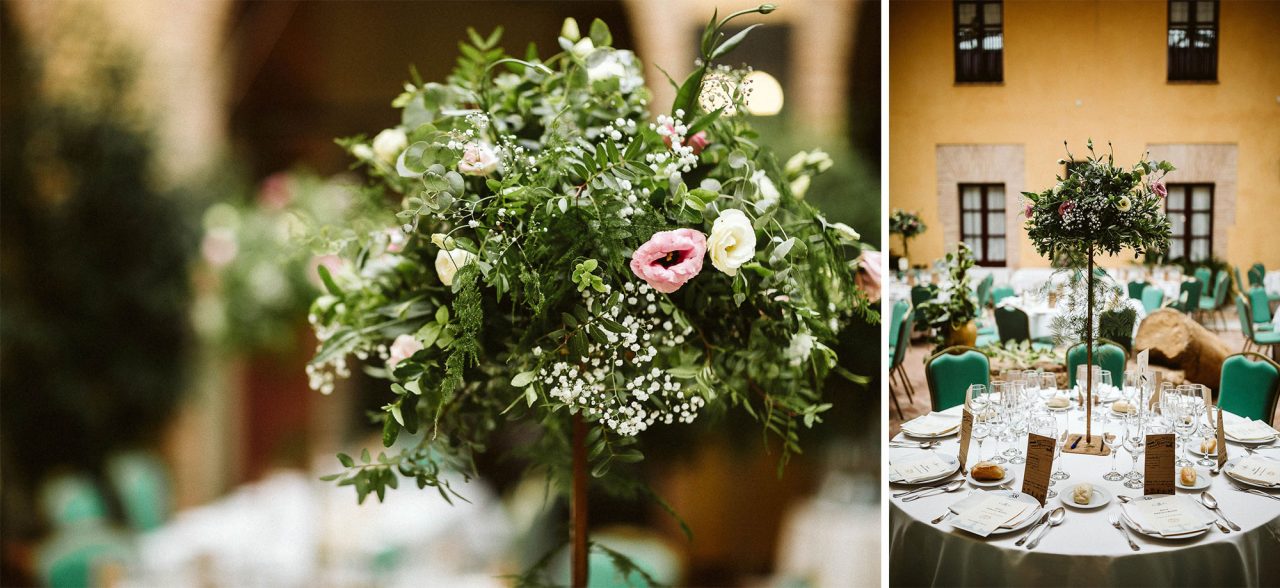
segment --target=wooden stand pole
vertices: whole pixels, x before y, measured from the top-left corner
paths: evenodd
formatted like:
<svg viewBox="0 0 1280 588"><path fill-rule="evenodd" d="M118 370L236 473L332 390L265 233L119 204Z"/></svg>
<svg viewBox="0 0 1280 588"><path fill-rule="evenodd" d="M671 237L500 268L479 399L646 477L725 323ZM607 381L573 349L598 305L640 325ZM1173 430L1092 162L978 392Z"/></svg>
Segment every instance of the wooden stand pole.
<svg viewBox="0 0 1280 588"><path fill-rule="evenodd" d="M1092 444L1091 429L1091 422L1093 382L1092 378L1093 336L1093 308L1094 264L1092 248L1091 244L1088 252L1087 295L1086 353L1086 444Z"/></svg>
<svg viewBox="0 0 1280 588"><path fill-rule="evenodd" d="M588 544L587 537L588 521L587 486L588 478L587 467L586 426L579 413L572 416L572 441L573 465L570 509L571 521L571 536L572 550L571 554L572 586L576 588L586 588L588 580Z"/></svg>

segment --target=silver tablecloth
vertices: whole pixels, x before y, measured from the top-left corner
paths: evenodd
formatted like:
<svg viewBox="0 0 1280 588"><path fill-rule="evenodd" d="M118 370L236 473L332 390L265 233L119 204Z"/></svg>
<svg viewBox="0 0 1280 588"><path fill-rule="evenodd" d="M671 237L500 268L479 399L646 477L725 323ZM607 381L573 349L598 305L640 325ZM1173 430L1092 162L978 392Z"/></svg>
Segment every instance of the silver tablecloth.
<svg viewBox="0 0 1280 588"><path fill-rule="evenodd" d="M1135 553L1107 519L1120 508L1118 500L1094 511L1069 509L1065 523L1047 533L1035 551L1013 546L1023 531L984 539L952 528L946 521L934 526L929 522L973 488L905 503L890 497L889 516L890 531L889 576L893 586L1002 585L1048 586L1161 585L1198 586L1274 586L1280 583L1280 501L1241 492L1224 474L1212 478L1209 490L1219 500L1222 511L1242 528L1241 532L1222 533L1215 527L1199 538L1175 541L1156 540L1130 532L1142 549ZM1080 482L1088 482L1111 493L1138 496L1141 492L1101 478L1110 468L1110 457L1064 454L1063 468L1072 476L1052 487L1061 494ZM957 454L958 438L954 435L933 451ZM1131 459L1122 449L1118 456L1118 471L1127 473ZM1084 431L1075 411L1068 415L1070 431ZM1023 465L1005 465L1018 475L1013 487L1021 488ZM918 450L890 448L890 460ZM1233 458L1245 454L1241 447L1231 443L1229 453ZM983 447L987 456L992 455L993 443L989 438ZM971 443L971 462L977 460L977 443ZM1049 507L1060 506L1059 497L1048 499ZM893 484L890 491L900 491L909 487ZM1269 455L1280 457L1280 450L1268 450ZM1108 424L1100 430L1110 430L1116 424ZM960 406L947 411L958 414ZM1019 442L1025 451L1025 436Z"/></svg>

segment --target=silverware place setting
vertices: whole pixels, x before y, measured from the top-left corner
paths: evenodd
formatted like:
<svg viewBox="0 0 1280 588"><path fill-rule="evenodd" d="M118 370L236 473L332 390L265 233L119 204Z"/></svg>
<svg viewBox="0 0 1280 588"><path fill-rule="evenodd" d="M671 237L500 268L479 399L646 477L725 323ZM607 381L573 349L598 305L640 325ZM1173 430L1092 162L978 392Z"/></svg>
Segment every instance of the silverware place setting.
<svg viewBox="0 0 1280 588"><path fill-rule="evenodd" d="M944 485L927 488L921 491L902 498L903 502L909 502L917 499L955 491L962 487L965 481L964 479L956 479Z"/></svg>
<svg viewBox="0 0 1280 588"><path fill-rule="evenodd" d="M1119 530L1127 541L1132 550L1136 551L1140 551L1140 547L1132 538L1121 522L1118 514L1112 513L1109 518L1109 521L1112 526ZM1128 497L1120 497L1124 503Z"/></svg>
<svg viewBox="0 0 1280 588"><path fill-rule="evenodd" d="M1043 537L1047 534L1049 530L1061 524L1066 519L1066 508L1061 506L1054 509L1049 515L1047 519L1047 524L1040 527L1040 531L1027 545L1027 550L1033 550L1039 543Z"/></svg>
<svg viewBox="0 0 1280 588"><path fill-rule="evenodd" d="M892 498L900 498L930 490L943 489L947 492L955 490L964 484L964 479L951 480L951 481L931 486L925 486L892 494Z"/></svg>

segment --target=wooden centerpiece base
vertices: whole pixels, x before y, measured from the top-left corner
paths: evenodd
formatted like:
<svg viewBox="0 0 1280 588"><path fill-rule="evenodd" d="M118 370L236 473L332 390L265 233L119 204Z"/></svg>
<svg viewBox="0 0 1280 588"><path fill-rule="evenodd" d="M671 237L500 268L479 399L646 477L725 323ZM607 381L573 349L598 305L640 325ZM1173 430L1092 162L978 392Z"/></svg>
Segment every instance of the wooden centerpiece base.
<svg viewBox="0 0 1280 588"><path fill-rule="evenodd" d="M1099 456L1106 456L1110 455L1110 450L1104 445L1102 433L1092 436L1091 442L1086 442L1085 434L1069 434L1062 450L1063 453L1068 453ZM1076 444L1077 439L1080 441ZM1071 448L1075 445L1074 449Z"/></svg>

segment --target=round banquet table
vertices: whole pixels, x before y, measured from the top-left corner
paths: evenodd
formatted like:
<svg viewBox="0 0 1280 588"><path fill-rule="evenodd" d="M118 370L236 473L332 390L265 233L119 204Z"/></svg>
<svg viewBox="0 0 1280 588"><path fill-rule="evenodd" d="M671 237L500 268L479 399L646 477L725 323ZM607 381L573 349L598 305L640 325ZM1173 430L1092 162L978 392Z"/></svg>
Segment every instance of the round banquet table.
<svg viewBox="0 0 1280 588"><path fill-rule="evenodd" d="M983 538L952 528L947 521L934 525L929 522L974 489L970 483L958 491L905 502L889 497L890 553L889 583L896 586L997 585L1051 586L1121 586L1130 585L1243 586L1276 585L1280 580L1280 501L1239 491L1225 473L1211 478L1210 492L1219 500L1221 511L1243 530L1224 534L1214 525L1206 535L1184 540L1159 540L1128 531L1142 549L1135 552L1107 519L1121 509L1116 495L1140 496L1143 492L1101 478L1109 470L1111 458L1063 453L1063 469L1072 476L1051 487L1060 494L1046 501L1049 508L1060 506L1061 493L1084 481L1107 490L1113 497L1110 503L1091 512L1068 507L1065 522L1048 531L1035 551L1013 545L1026 531ZM959 448L958 435L952 435L932 451L956 455ZM1084 423L1076 420L1081 411L1066 412L1071 432L1083 432ZM1023 465L1003 464L1017 475L1011 488L1021 489ZM1126 474L1132 458L1121 449L1116 468ZM919 449L889 448L890 461ZM1233 459L1246 454L1241 446L1229 442L1228 455ZM1094 426L1094 433L1119 430L1119 422ZM970 444L970 464L977 461L977 441ZM991 455L994 445L990 438L984 442L984 454ZM891 494L913 486L891 484ZM1280 448L1264 451L1280 459ZM943 412L958 415L962 407L958 406ZM1025 451L1025 436L1018 444Z"/></svg>

